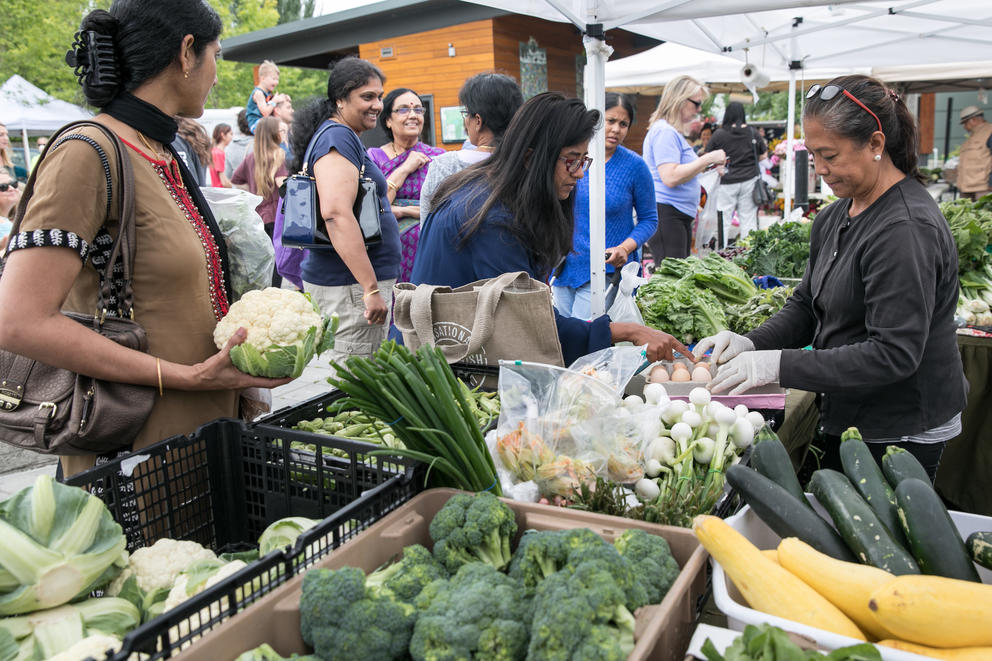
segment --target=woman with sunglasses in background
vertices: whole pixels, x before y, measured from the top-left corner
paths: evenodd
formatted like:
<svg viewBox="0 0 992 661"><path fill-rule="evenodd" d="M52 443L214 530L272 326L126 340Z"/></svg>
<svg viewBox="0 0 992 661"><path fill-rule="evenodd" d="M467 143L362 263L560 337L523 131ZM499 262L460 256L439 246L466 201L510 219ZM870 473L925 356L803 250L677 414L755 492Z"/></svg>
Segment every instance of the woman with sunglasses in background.
<svg viewBox="0 0 992 661"><path fill-rule="evenodd" d="M634 105L626 96L612 92L606 94L605 113L605 198L606 272L608 276L637 258L637 249L655 232L657 225L657 214L650 170L640 156L621 146L635 118ZM555 280L553 290L556 309L563 315L583 319L590 319L590 270L589 187L588 180L582 177L576 186L575 227L572 252L567 256L561 273ZM636 210L637 222L635 226L634 217Z"/></svg>
<svg viewBox="0 0 992 661"><path fill-rule="evenodd" d="M390 141L381 147L368 149L368 154L386 177L392 211L399 223L402 254L400 269L400 281L407 281L412 269L420 232L420 193L432 158L446 152L442 149L430 146L420 140L424 124L425 108L418 94L409 88L398 88L388 93L383 100L383 109L378 119L379 126L390 137Z"/></svg>
<svg viewBox="0 0 992 661"><path fill-rule="evenodd" d="M861 75L836 78L827 85L810 88L802 117L806 148L813 154L816 171L840 199L818 213L812 229L809 264L800 285L780 312L745 337L725 331L699 342L697 356L712 346L714 363L724 363L711 385L712 391L736 393L777 380L783 386L820 393L820 436L823 467L839 467L839 435L851 425L858 428L878 460L888 445L897 445L915 454L933 481L945 443L959 434L967 389L953 319L959 292L957 250L946 220L922 183L917 166L919 146L916 122L901 99L878 80ZM800 350L811 343L813 351Z"/></svg>
<svg viewBox="0 0 992 661"><path fill-rule="evenodd" d="M423 225L421 243L410 282L455 287L507 273L523 271L539 281L547 281L572 249L575 187L592 161L587 155L589 141L601 120L597 110L587 110L582 102L556 93L542 93L528 100L518 111L489 159L471 166L445 179L432 197L433 211ZM653 361L672 357L673 349L689 355L686 348L669 335L634 323L612 323L607 315L588 322L554 314L565 364L569 364L579 357L621 341L648 345L648 359Z"/></svg>
<svg viewBox="0 0 992 661"><path fill-rule="evenodd" d="M17 179L5 171L0 170L0 253L6 248L9 238L9 234L13 224L12 219L18 202L21 196L21 191Z"/></svg>
<svg viewBox="0 0 992 661"><path fill-rule="evenodd" d="M666 257L684 258L690 254L693 225L700 199L701 188L697 176L709 168L722 166L726 158L724 151L719 149L698 156L686 138L692 123L698 115L709 91L702 83L688 76L679 76L666 84L656 109L649 119L650 127L644 140L642 154L653 176L658 222L657 232L647 241L656 264Z"/></svg>

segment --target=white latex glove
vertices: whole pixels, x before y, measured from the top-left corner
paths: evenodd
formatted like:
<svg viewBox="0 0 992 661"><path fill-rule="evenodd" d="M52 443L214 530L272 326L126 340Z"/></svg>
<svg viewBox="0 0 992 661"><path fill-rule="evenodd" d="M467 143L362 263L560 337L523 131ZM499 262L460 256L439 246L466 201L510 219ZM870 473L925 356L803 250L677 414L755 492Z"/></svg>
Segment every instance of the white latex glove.
<svg viewBox="0 0 992 661"><path fill-rule="evenodd" d="M707 350L712 348L711 363L715 365L725 363L743 352L754 351L754 343L746 337L724 329L714 336L706 337L699 341L693 351L694 356L698 359L702 358Z"/></svg>
<svg viewBox="0 0 992 661"><path fill-rule="evenodd" d="M729 395L738 395L754 388L774 382L779 379L781 356L781 350L751 351L739 355L720 367L712 381L708 384L708 388L716 394L732 388Z"/></svg>

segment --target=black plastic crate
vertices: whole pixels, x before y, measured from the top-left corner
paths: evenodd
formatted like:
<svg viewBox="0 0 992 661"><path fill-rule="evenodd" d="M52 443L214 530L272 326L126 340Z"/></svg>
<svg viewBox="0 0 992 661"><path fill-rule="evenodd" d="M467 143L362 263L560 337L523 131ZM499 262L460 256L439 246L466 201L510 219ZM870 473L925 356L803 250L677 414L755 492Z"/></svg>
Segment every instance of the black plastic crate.
<svg viewBox="0 0 992 661"><path fill-rule="evenodd" d="M255 421L252 425L267 425L286 428L291 428L301 421L328 416L327 406L336 401L345 397L345 392L338 390L331 390L298 404L282 408Z"/></svg>
<svg viewBox="0 0 992 661"><path fill-rule="evenodd" d="M424 466L406 459L368 456L377 447L355 441L264 426L247 427L242 420L221 419L203 426L190 437L174 437L74 476L65 483L87 489L104 500L127 536L129 551L146 546L163 537L196 541L220 553L254 546L261 532L271 523L286 516L303 516L323 520L302 536L292 552L277 551L250 565L181 605L129 633L115 659L125 659L134 652L149 654L148 660L166 658L278 586L418 493L423 487ZM302 458L289 448L293 439L316 445L318 453Z"/></svg>

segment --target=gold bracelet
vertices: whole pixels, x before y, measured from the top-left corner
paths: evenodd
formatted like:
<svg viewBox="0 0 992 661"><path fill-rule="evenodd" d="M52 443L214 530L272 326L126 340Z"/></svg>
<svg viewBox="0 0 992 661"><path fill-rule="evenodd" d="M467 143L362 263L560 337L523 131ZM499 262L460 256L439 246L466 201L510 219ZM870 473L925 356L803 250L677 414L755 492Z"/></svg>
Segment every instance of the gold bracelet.
<svg viewBox="0 0 992 661"><path fill-rule="evenodd" d="M377 288L368 292L363 295L363 301L365 301L368 297L378 293L381 291Z"/></svg>
<svg viewBox="0 0 992 661"><path fill-rule="evenodd" d="M394 191L394 192L398 191L399 186L394 182L391 180L387 179L386 181L388 189Z"/></svg>
<svg viewBox="0 0 992 661"><path fill-rule="evenodd" d="M160 397L163 396L163 386L161 370L161 362L160 358L156 357L156 365L158 381L158 388Z"/></svg>

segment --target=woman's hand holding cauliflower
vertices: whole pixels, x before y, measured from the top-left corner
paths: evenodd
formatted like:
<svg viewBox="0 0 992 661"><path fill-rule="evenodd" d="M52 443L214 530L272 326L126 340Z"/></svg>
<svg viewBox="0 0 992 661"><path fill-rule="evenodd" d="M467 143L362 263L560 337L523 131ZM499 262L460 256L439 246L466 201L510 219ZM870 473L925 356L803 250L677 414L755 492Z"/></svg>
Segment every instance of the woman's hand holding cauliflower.
<svg viewBox="0 0 992 661"><path fill-rule="evenodd" d="M218 323L214 331L214 340L219 349L228 347L232 339L238 340L238 331L243 328L247 333L244 341L229 347L230 361L242 372L267 378L298 377L312 358L333 346L338 317L322 317L319 310L307 294L296 291L270 287L248 292L230 307L228 314Z"/></svg>

